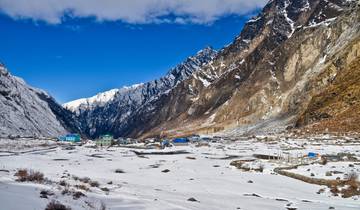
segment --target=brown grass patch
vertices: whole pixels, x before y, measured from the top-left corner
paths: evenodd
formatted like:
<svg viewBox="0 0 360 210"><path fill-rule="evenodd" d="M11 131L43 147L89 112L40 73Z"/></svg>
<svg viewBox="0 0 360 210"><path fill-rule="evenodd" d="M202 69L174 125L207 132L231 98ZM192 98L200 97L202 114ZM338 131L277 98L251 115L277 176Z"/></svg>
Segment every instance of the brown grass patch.
<svg viewBox="0 0 360 210"><path fill-rule="evenodd" d="M15 174L16 177L19 177L15 180L21 182L35 182L40 183L44 182L45 178L44 179L44 174L40 172L31 170L23 169L19 169Z"/></svg>
<svg viewBox="0 0 360 210"><path fill-rule="evenodd" d="M46 210L71 210L71 208L64 205L57 201L53 201L55 200L51 201L50 204L49 202L45 209Z"/></svg>
<svg viewBox="0 0 360 210"><path fill-rule="evenodd" d="M73 199L76 200L82 197L83 197L87 196L83 193L79 191L77 191L73 193Z"/></svg>
<svg viewBox="0 0 360 210"><path fill-rule="evenodd" d="M81 185L76 185L73 187L80 189L80 190L89 191L89 189L86 185L80 184Z"/></svg>

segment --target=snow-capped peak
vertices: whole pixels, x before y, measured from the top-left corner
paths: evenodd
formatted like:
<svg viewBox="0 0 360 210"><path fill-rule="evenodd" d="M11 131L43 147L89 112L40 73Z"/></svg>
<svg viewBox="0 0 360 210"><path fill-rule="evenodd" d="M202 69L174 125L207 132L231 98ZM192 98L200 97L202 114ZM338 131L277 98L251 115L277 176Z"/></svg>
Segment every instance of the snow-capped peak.
<svg viewBox="0 0 360 210"><path fill-rule="evenodd" d="M90 107L95 104L97 105L101 105L106 103L112 100L119 91L119 89L113 89L108 91L100 93L92 97L88 98L84 98L76 100L63 104L63 107L73 112L79 109L79 107L83 106ZM130 87L125 87L128 88Z"/></svg>
<svg viewBox="0 0 360 210"><path fill-rule="evenodd" d="M124 86L119 90L118 91L118 92L122 90L126 90L135 89L140 87L144 85L144 83L138 83L140 84L136 84L129 86Z"/></svg>
<svg viewBox="0 0 360 210"><path fill-rule="evenodd" d="M89 135L95 137L105 132L95 127L112 127L107 125L109 123L113 124L115 121L119 125L126 126L127 124L126 120L136 115L139 110L147 112L153 110L155 106L151 103L167 94L179 84L201 69L217 56L217 51L210 47L206 47L198 52L194 55L186 59L181 63L168 71L166 75L158 79L144 83L121 88L114 91L102 93L88 99L80 99L63 105L65 108L76 114L79 119L83 123L83 127L87 127L89 131Z"/></svg>

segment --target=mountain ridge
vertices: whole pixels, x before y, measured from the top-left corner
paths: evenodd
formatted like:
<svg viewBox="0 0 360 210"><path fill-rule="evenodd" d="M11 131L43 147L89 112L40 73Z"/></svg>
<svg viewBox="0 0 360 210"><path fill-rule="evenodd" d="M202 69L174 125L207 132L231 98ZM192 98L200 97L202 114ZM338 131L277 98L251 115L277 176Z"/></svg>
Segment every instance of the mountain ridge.
<svg viewBox="0 0 360 210"><path fill-rule="evenodd" d="M143 112L137 115L129 127L133 131L130 135L143 137L168 135L172 136L183 135L190 135L194 133L211 133L240 126L244 126L272 118L281 118L287 115L296 117L309 100L306 96L304 84L312 82L307 80L301 81L297 79L302 77L320 67L316 66L315 60L322 60L320 51L332 46L340 35L337 33L348 33L338 26L331 26L330 31L325 30L336 18L341 16L345 25L356 27L357 22L350 24L349 14L359 14L355 1L312 1L308 10L284 15L284 9L291 11L292 7L305 8L300 5L308 5L309 1L289 1L279 0L272 1L263 9L261 21L250 21L232 44L220 51L216 59L210 62L209 66L197 73L207 76L210 84L206 88L196 77L185 80L180 89L175 89L170 97L158 102L159 111L154 114ZM294 54L303 60L301 65L294 65L290 56L285 54ZM196 95L190 91L186 92L187 85L198 84ZM298 28L294 31L286 16L293 18ZM327 34L333 29L335 38L328 43ZM177 102L182 101L182 106L175 107ZM284 128L295 123L290 120ZM319 14L327 14L327 17L319 18ZM306 42L313 42L315 48ZM318 28L319 35L315 32ZM316 53L311 55L311 50ZM294 49L300 49L297 53ZM354 36L359 36L356 32ZM309 54L302 53L301 50ZM280 69L285 69L284 73ZM181 111L176 111L177 107ZM336 2L337 7L333 6ZM284 97L279 99L275 97ZM276 52L276 56L272 55ZM296 105L304 103L300 106Z"/></svg>
<svg viewBox="0 0 360 210"><path fill-rule="evenodd" d="M76 120L71 112L64 109L49 95L45 91L28 86L21 78L11 75L7 69L3 64L0 64L0 116L2 120L0 122L0 136L32 136L55 137L65 134L68 132L80 132L80 128Z"/></svg>
<svg viewBox="0 0 360 210"><path fill-rule="evenodd" d="M44 134L57 135L61 133L72 131L94 138L109 132L116 137L134 137L139 138L185 136L195 134L207 134L232 132L238 135L265 132L279 132L291 128L305 128L319 131L334 128L335 119L341 120L345 128L348 122L358 122L358 119L348 114L350 109L358 110L358 90L360 84L350 79L357 78L356 69L360 55L360 10L358 1L350 0L271 0L256 17L250 19L232 43L217 51L208 47L189 57L169 71L161 78L148 82L103 92L92 97L72 101L60 106L53 98L43 91L30 87L22 80L13 76L1 65L0 105L6 111L0 112L3 118L1 134L9 133L6 129L23 134ZM360 132L359 127L349 126L354 130ZM45 114L39 113L39 109L43 109ZM342 72L353 76L347 77Z"/></svg>
<svg viewBox="0 0 360 210"><path fill-rule="evenodd" d="M112 96L110 100L104 103L96 103L99 101L98 97L105 93L100 93L91 98L79 100L83 103L77 103L80 101L70 102L62 105L76 114L84 131L92 137L100 136L103 133L107 133L111 131L112 127L117 126L122 126L134 111L135 112L142 107L149 108L149 106L145 107L160 96L168 93L172 89L195 72L200 69L200 67L216 56L217 52L213 48L208 46L196 53L196 55L189 57L175 67L170 69L166 75L158 79L146 83L118 89ZM74 104L78 106L72 107L68 105ZM94 103L89 103L92 99Z"/></svg>
<svg viewBox="0 0 360 210"><path fill-rule="evenodd" d="M313 83L313 77L324 71L328 47L338 50L327 54L335 55L343 50L335 45L337 41L341 41L345 46L349 41L342 39L342 35L350 32L341 25L356 27L357 22L351 24L348 16L353 15L355 19L358 12L356 1L342 0L317 0L313 1L303 0L271 0L259 14L248 21L241 32L230 45L224 47L205 64L172 87L164 94L157 95L136 108L131 109L131 113L122 113L122 108L119 104L111 103L112 110L119 110L117 116L109 116L106 111L99 109L94 112L105 115L104 119L110 120L104 125L99 116L96 121L81 123L87 125L86 133L90 132L93 137L103 132L112 133L116 136L124 136L141 137L190 135L194 133L212 133L277 119L278 123L283 125L282 129L296 124L296 120L306 108L312 96L317 90ZM357 31L349 38L358 36ZM313 89L307 91L307 85ZM92 116L83 116L83 120ZM325 83L321 86L326 87L329 83ZM268 126L277 127L270 123Z"/></svg>

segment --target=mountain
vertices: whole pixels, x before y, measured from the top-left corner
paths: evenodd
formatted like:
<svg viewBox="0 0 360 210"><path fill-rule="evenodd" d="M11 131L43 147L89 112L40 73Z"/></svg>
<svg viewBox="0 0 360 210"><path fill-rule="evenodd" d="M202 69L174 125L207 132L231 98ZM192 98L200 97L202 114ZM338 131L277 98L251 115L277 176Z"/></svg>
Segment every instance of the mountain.
<svg viewBox="0 0 360 210"><path fill-rule="evenodd" d="M277 132L290 126L299 125L298 119L306 110L313 96L331 84L333 77L357 57L348 55L356 55L359 36L359 9L357 1L335 0L318 0L314 1L300 0L274 0L269 2L258 16L248 21L240 35L228 46L222 49L212 61L180 84L169 93L152 103L153 111L139 110L128 123L129 135L145 137L164 135L173 136L197 133L210 133L222 131L235 131L235 133L270 132Z"/></svg>
<svg viewBox="0 0 360 210"><path fill-rule="evenodd" d="M354 0L271 0L258 15L247 22L242 31L233 42L216 53L209 48L202 52L207 56L198 55L190 58L172 70L164 78L132 88L120 90L107 102L95 106L87 105L75 110L79 118L84 132L94 137L103 133L112 133L116 136L148 137L153 136L178 136L196 133L209 133L220 132L231 133L277 132L293 127L326 129L338 119L342 119L344 127L351 122L358 122L357 118L351 115L351 110L358 110L358 87L356 69L359 52L360 15L359 2ZM353 126L353 130L359 127Z"/></svg>
<svg viewBox="0 0 360 210"><path fill-rule="evenodd" d="M70 132L80 132L79 127L73 114L69 111L63 108L50 96L46 92L29 86L21 79L11 75L4 65L0 64L0 136L19 136L36 136L53 137Z"/></svg>
<svg viewBox="0 0 360 210"><path fill-rule="evenodd" d="M209 46L199 52L195 55L188 58L183 62L170 70L164 77L147 83L134 85L129 87L125 87L108 91L87 99L81 99L64 104L63 106L67 109L75 113L81 125L83 131L92 137L96 137L105 133L112 133L118 136L122 136L127 135L128 129L128 122L138 110L147 110L151 112L151 107L152 101L156 101L160 97L167 94L179 84L200 69L216 56L217 52Z"/></svg>

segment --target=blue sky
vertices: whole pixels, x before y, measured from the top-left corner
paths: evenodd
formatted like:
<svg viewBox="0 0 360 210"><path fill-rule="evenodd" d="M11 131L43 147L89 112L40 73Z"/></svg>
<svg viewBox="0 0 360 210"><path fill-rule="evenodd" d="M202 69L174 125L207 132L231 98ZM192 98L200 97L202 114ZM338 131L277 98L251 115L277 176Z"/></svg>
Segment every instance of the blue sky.
<svg viewBox="0 0 360 210"><path fill-rule="evenodd" d="M127 85L153 80L163 75L171 68L189 56L208 45L218 49L231 42L241 30L245 21L258 9L258 5L238 14L229 12L211 17L211 10L209 15L198 17L193 14L181 14L177 12L161 13L161 16L142 17L142 19L137 16L125 19L116 16L112 19L102 17L96 11L90 15L78 15L74 12L62 14L54 17L44 8L44 14L36 15L26 13L19 2L21 9L19 14L8 10L5 3L12 4L4 0L0 0L0 25L2 29L0 36L0 60L5 63L12 74L24 78L26 82L33 86L46 90L61 103L80 98L92 96L99 92ZM28 9L31 13L34 8ZM12 9L16 6L10 5Z"/></svg>

